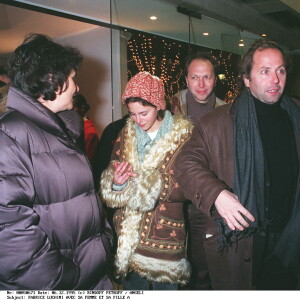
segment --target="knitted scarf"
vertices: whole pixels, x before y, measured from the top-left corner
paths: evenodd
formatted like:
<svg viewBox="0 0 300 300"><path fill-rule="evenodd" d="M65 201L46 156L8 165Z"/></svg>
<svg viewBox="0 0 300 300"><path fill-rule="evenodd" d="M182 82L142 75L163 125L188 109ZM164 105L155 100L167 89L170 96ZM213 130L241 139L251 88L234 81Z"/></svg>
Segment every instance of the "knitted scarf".
<svg viewBox="0 0 300 300"><path fill-rule="evenodd" d="M255 218L255 222L249 222L250 226L242 231L237 230L233 231L229 228L221 218L216 221L222 236L219 242L219 250L221 250L242 238L249 236L257 229L264 229L268 223L265 217L264 210L265 205L264 200L265 191L264 186L265 181L264 174L264 156L262 143L260 135L253 97L249 91L245 89L236 100L238 101L234 120L234 181L233 192L238 198L241 203ZM297 144L299 144L300 132L300 114L299 109L292 100L286 96L282 96L281 105L287 112L293 125L297 139ZM298 213L300 204L299 193L300 187L298 183L294 208L298 207L298 210L294 209L294 215ZM298 222L300 217L298 215Z"/></svg>
<svg viewBox="0 0 300 300"><path fill-rule="evenodd" d="M151 140L148 134L143 130L136 124L135 125L137 139L137 150L139 158L139 160L140 164L143 160L145 156L149 151L154 143L166 134L172 130L173 123L173 119L172 115L170 111L166 110L165 113L164 118L160 126L157 134L154 140Z"/></svg>

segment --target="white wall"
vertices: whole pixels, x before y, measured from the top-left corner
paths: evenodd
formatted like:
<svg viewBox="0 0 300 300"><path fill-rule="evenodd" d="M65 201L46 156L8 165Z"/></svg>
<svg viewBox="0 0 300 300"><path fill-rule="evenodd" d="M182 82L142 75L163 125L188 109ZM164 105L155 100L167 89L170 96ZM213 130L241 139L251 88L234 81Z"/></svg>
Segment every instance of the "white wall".
<svg viewBox="0 0 300 300"><path fill-rule="evenodd" d="M80 92L85 96L91 107L88 115L94 122L99 135L101 134L103 130L112 120L112 112L115 120L121 117L120 95L121 91L120 56L120 42L119 31L113 30L113 61L114 83L112 87L111 74L111 34L110 29L72 20L14 7L2 4L0 4L0 46L0 58L6 54L13 51L17 46L21 44L25 36L32 32L46 34L63 44L67 43L79 49L84 57L83 64L78 74L77 81L80 87ZM112 109L112 94L114 98L114 112Z"/></svg>
<svg viewBox="0 0 300 300"><path fill-rule="evenodd" d="M112 97L111 74L111 57L110 30L106 28L99 28L73 34L59 39L60 42L70 44L78 49L84 57L82 66L77 75L76 80L80 88L80 93L84 95L90 105L90 109L88 115L94 122L96 129L100 135L106 125L112 121Z"/></svg>

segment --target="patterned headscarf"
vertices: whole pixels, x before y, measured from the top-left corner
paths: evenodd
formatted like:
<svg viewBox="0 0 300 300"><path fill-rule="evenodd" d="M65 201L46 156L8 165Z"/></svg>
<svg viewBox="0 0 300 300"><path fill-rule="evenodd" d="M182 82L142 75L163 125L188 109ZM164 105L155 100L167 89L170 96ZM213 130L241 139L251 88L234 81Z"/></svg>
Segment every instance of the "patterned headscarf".
<svg viewBox="0 0 300 300"><path fill-rule="evenodd" d="M149 102L154 105L160 110L166 110L165 92L163 82L157 77L152 75L148 72L140 72L132 77L127 84L121 100L124 105L126 99L132 97L138 97L143 99Z"/></svg>

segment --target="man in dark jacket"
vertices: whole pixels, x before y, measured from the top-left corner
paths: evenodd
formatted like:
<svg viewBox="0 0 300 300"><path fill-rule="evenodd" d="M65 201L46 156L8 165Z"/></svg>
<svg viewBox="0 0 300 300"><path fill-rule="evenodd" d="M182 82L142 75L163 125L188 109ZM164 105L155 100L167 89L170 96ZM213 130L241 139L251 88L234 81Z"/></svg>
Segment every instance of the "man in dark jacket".
<svg viewBox="0 0 300 300"><path fill-rule="evenodd" d="M198 121L210 111L219 106L226 104L215 95L214 89L217 81L218 69L218 63L210 53L201 52L188 57L186 62L184 72L188 89L180 91L178 98L175 95L171 100L171 109L174 114L178 113L189 117L195 123ZM188 238L187 255L192 267L192 272L190 282L186 288L193 290L206 290L211 289L209 274L207 267L205 251L203 244L203 219L202 212L196 208L196 207L191 201L187 201L184 206L184 210L187 226Z"/></svg>
<svg viewBox="0 0 300 300"><path fill-rule="evenodd" d="M110 162L114 144L120 132L125 125L128 118L129 118L129 113L122 117L122 118L112 122L106 126L101 136L98 144L96 149L95 162L94 170L95 178L95 184L97 189L99 190L99 186L100 178L102 173L108 166Z"/></svg>
<svg viewBox="0 0 300 300"><path fill-rule="evenodd" d="M28 36L14 52L9 63L9 75L11 79L11 86L8 94L7 107L8 111L1 115L0 126L0 244L0 289L10 290L19 289L111 289L112 285L108 275L107 264L111 242L111 231L103 215L103 209L94 188L92 174L87 158L79 148L76 142L82 128L82 122L78 114L72 110L72 97L79 89L74 81L74 77L80 65L82 58L76 49L59 45L46 36L34 34Z"/></svg>
<svg viewBox="0 0 300 300"><path fill-rule="evenodd" d="M300 131L300 111L292 99L283 94L286 80L286 56L278 45L271 41L259 40L252 45L242 60L240 72L244 87L232 105L225 105L209 113L201 119L193 133L191 139L183 148L177 159L175 166L175 175L186 195L205 215L206 230L204 243L211 282L214 289L250 289L254 287L258 289L296 289L300 265L300 187L299 183Z"/></svg>

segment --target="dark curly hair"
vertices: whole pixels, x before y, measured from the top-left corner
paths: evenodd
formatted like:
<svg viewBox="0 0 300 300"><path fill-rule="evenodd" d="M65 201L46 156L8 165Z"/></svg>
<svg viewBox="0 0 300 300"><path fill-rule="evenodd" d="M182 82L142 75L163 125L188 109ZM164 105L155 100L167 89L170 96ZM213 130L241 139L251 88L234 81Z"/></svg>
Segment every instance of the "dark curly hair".
<svg viewBox="0 0 300 300"><path fill-rule="evenodd" d="M78 71L82 61L82 56L77 49L69 46L63 46L54 42L51 38L46 35L38 34L29 34L20 46L15 49L10 58L8 64L8 74L11 80L11 85L21 90L35 99L39 99L42 95L44 100L55 100L57 91L61 94L68 86L68 78L72 70Z"/></svg>

